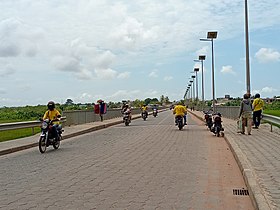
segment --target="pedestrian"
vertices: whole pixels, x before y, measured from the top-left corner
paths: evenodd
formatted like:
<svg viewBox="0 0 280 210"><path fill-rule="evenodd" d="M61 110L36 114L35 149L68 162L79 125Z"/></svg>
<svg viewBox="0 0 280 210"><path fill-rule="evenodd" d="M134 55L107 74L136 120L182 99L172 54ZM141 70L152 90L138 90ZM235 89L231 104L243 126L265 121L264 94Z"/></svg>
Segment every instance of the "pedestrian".
<svg viewBox="0 0 280 210"><path fill-rule="evenodd" d="M95 114L99 114L101 122L103 121L103 115L106 114L107 110L106 102L105 104L104 101L100 99L100 100L97 101L98 104L95 104L94 107Z"/></svg>
<svg viewBox="0 0 280 210"><path fill-rule="evenodd" d="M242 127L241 134L245 134L245 127L247 127L247 131L248 135L251 135L252 123L252 105L250 99L250 94L244 94L243 99L240 105L239 118L242 118Z"/></svg>
<svg viewBox="0 0 280 210"><path fill-rule="evenodd" d="M260 98L260 94L258 93L254 95L256 96L255 97L252 105L253 111L253 119L254 127L252 128L257 129L258 129L258 128L260 124L262 112L264 105L264 101Z"/></svg>

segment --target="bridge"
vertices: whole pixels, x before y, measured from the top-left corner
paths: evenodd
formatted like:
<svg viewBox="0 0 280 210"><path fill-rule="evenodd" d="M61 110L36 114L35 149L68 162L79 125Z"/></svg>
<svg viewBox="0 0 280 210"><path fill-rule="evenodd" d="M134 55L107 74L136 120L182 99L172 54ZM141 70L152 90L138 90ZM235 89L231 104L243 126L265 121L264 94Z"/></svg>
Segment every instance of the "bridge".
<svg viewBox="0 0 280 210"><path fill-rule="evenodd" d="M39 209L43 208L58 209L276 209L280 207L279 186L280 181L279 164L280 134L270 131L269 126L264 125L258 130L253 130L251 136L236 134L236 121L223 117L223 124L225 128L225 138L215 137L209 132L201 119L203 114L195 110L188 115L188 124L181 132L174 124L172 112L168 110L162 112L155 118L151 116L145 121L139 119L139 114L135 114L131 126L124 126L120 117L99 122L89 123L65 127L64 139L59 149L55 151L49 147L45 154L40 154L37 147L38 135L22 139L0 143L1 173L1 187L0 198L0 208L7 209Z"/></svg>

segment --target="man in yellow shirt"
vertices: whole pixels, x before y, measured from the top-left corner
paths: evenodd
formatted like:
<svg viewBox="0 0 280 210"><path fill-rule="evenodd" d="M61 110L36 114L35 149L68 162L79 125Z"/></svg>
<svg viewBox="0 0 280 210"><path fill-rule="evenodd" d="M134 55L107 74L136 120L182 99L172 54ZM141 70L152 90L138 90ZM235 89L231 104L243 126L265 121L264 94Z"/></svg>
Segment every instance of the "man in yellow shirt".
<svg viewBox="0 0 280 210"><path fill-rule="evenodd" d="M254 127L252 128L257 129L258 129L259 125L260 125L262 110L264 106L264 101L260 98L260 94L257 93L255 96L255 98L252 105L253 109L253 117Z"/></svg>
<svg viewBox="0 0 280 210"><path fill-rule="evenodd" d="M148 110L147 112L148 108L146 104L144 104L141 108L142 112L141 114L143 117L143 114L145 114L147 118L148 116Z"/></svg>
<svg viewBox="0 0 280 210"><path fill-rule="evenodd" d="M61 118L61 115L59 111L55 109L55 103L53 101L49 101L47 105L48 109L45 113L43 117L43 120L49 119L49 120L53 121L52 133L56 139L60 139L58 137L58 130L62 129L61 128L61 125L59 121L59 118Z"/></svg>
<svg viewBox="0 0 280 210"><path fill-rule="evenodd" d="M187 113L187 109L186 106L182 105L182 103L179 103L178 106L177 104L173 110L173 114L175 114L175 123L177 126L177 118L180 116L184 118L184 117ZM186 126L186 121L184 120L185 121L184 123Z"/></svg>

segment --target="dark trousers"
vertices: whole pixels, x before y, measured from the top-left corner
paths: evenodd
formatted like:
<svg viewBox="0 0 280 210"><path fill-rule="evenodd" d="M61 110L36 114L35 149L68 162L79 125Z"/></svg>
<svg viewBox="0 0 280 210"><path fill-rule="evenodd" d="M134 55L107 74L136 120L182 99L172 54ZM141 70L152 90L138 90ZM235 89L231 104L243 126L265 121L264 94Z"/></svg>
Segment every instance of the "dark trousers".
<svg viewBox="0 0 280 210"><path fill-rule="evenodd" d="M257 110L259 111L254 111L253 114L253 120L255 127L259 127L261 119L262 110Z"/></svg>

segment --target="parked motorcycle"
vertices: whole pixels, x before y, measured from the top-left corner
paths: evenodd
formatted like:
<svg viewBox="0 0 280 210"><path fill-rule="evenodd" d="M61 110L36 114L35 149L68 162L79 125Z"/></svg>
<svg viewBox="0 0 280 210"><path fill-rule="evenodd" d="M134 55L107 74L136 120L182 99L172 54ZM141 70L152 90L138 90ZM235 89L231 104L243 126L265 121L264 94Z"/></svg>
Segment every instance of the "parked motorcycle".
<svg viewBox="0 0 280 210"><path fill-rule="evenodd" d="M158 110L157 109L153 109L153 116L156 117L158 112Z"/></svg>
<svg viewBox="0 0 280 210"><path fill-rule="evenodd" d="M39 150L41 153L45 153L46 150L49 145L52 145L54 149L58 149L60 145L60 142L62 138L62 133L63 131L59 126L57 130L58 134L58 139L57 139L53 136L53 132L52 129L54 129L53 126L53 121L47 119L45 120L40 120L42 121L41 128L41 132L39 140Z"/></svg>
<svg viewBox="0 0 280 210"><path fill-rule="evenodd" d="M207 128L211 131L211 129L213 125L212 115L208 112L204 112L204 117Z"/></svg>
<svg viewBox="0 0 280 210"><path fill-rule="evenodd" d="M129 111L125 111L124 113L123 111L123 121L126 126L128 126L129 125L131 121L129 117L130 113Z"/></svg>
<svg viewBox="0 0 280 210"><path fill-rule="evenodd" d="M220 113L216 113L218 114L214 115L214 122L213 126L211 130L217 137L222 136L223 138L224 134L224 128L222 126L222 122L221 115Z"/></svg>
<svg viewBox="0 0 280 210"><path fill-rule="evenodd" d="M181 116L176 116L176 122L179 129L179 130L183 130L182 129L184 126L183 117Z"/></svg>
<svg viewBox="0 0 280 210"><path fill-rule="evenodd" d="M148 116L148 112L146 111L142 111L141 115L144 121L146 121L146 120Z"/></svg>

